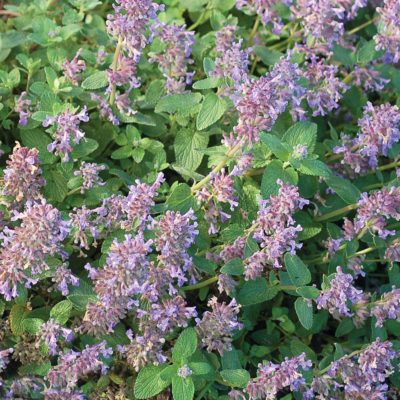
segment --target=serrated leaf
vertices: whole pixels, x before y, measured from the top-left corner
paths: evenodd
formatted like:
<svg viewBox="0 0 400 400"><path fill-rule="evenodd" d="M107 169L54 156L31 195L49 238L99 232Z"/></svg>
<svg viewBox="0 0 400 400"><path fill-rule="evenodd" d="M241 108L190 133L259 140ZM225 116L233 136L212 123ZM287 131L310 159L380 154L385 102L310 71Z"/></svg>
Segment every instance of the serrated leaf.
<svg viewBox="0 0 400 400"><path fill-rule="evenodd" d="M75 145L73 150L71 154L74 159L86 157L88 155L94 152L99 146L98 142L96 140L89 138L85 138L87 139L82 140L79 144Z"/></svg>
<svg viewBox="0 0 400 400"><path fill-rule="evenodd" d="M271 152L278 158L283 161L287 161L289 159L290 153L288 150L278 137L274 135L262 132L260 136L261 140L266 144Z"/></svg>
<svg viewBox="0 0 400 400"><path fill-rule="evenodd" d="M24 376L25 375L35 375L43 377L47 375L47 374L51 368L51 364L50 361L48 361L44 363L31 363L26 365L22 365L18 370L19 373Z"/></svg>
<svg viewBox="0 0 400 400"><path fill-rule="evenodd" d="M87 90L94 90L102 88L108 86L109 82L108 81L108 76L106 71L99 71L95 73L86 78L82 83L82 88L83 88Z"/></svg>
<svg viewBox="0 0 400 400"><path fill-rule="evenodd" d="M243 369L234 369L230 370L224 370L220 373L225 382L227 382L230 386L242 388L246 387L250 379L250 375L248 371Z"/></svg>
<svg viewBox="0 0 400 400"><path fill-rule="evenodd" d="M266 166L262 179L261 186L261 192L264 199L268 199L272 195L277 195L280 187L277 182L278 179L280 179L284 182L290 184L296 185L298 181L298 176L295 170L292 168L283 169L282 162L277 160L275 160Z"/></svg>
<svg viewBox="0 0 400 400"><path fill-rule="evenodd" d="M168 208L174 211L180 211L182 214L187 212L191 208L195 210L198 209L198 204L196 200L192 194L190 187L186 184L181 183L177 185L173 190L170 195L167 199L166 204Z"/></svg>
<svg viewBox="0 0 400 400"><path fill-rule="evenodd" d="M68 320L70 316L72 311L73 305L70 300L63 300L55 305L51 310L50 313L50 317L56 320L58 320L61 324L65 324Z"/></svg>
<svg viewBox="0 0 400 400"><path fill-rule="evenodd" d="M383 52L381 51L377 51L376 48L376 44L374 40L373 39L367 42L366 42L357 50L356 57L358 63L365 64L370 62L382 56Z"/></svg>
<svg viewBox="0 0 400 400"><path fill-rule="evenodd" d="M189 367L192 371L194 376L195 375L205 375L210 373L211 371L212 373L212 366L209 364L205 362L192 362L190 364L189 362Z"/></svg>
<svg viewBox="0 0 400 400"><path fill-rule="evenodd" d="M98 299L91 286L91 285L84 280L80 278L80 283L78 287L74 286L70 287L69 295L67 297L68 300L72 302L73 306L80 311L85 311L88 302L94 302Z"/></svg>
<svg viewBox="0 0 400 400"><path fill-rule="evenodd" d="M183 129L177 133L174 144L175 155L177 164L185 168L190 171L194 171L198 168L202 161L204 154L203 150L207 147L209 139L208 134L188 129Z"/></svg>
<svg viewBox="0 0 400 400"><path fill-rule="evenodd" d="M21 305L15 304L11 309L9 317L11 331L16 335L22 335L24 331L23 321L27 318L28 313L26 307Z"/></svg>
<svg viewBox="0 0 400 400"><path fill-rule="evenodd" d="M324 179L328 186L333 189L338 196L348 204L352 204L357 203L361 195L361 193L359 189L349 181L341 177L332 175Z"/></svg>
<svg viewBox="0 0 400 400"><path fill-rule="evenodd" d="M136 399L146 399L155 396L163 390L168 386L170 382L162 380L160 376L161 372L165 369L165 366L155 366L151 365L145 367L140 370L135 382L134 390L134 394Z"/></svg>
<svg viewBox="0 0 400 400"><path fill-rule="evenodd" d="M20 132L21 138L23 145L32 148L37 148L39 151L39 158L42 164L51 164L55 162L58 158L52 153L48 152L47 147L52 141L48 135L39 129L34 129L32 130L21 130Z"/></svg>
<svg viewBox="0 0 400 400"><path fill-rule="evenodd" d="M315 299L319 297L320 292L317 288L310 286L304 286L302 287L298 287L296 290L297 293L301 296L307 299Z"/></svg>
<svg viewBox="0 0 400 400"><path fill-rule="evenodd" d="M197 90L202 90L215 88L219 86L221 82L220 78L212 77L208 78L206 78L202 80L195 82L192 87Z"/></svg>
<svg viewBox="0 0 400 400"><path fill-rule="evenodd" d="M244 271L243 260L239 258L235 258L230 260L221 268L221 273L228 274L226 275L238 276L243 275Z"/></svg>
<svg viewBox="0 0 400 400"><path fill-rule="evenodd" d="M172 380L172 391L173 399L176 400L192 400L194 395L194 391L195 391L193 380L189 377L190 378L184 378L177 376L175 376Z"/></svg>
<svg viewBox="0 0 400 400"><path fill-rule="evenodd" d="M304 299L300 297L300 298L296 299L295 304L295 310L300 322L304 328L310 330L313 324L313 309L311 304L310 304Z"/></svg>
<svg viewBox="0 0 400 400"><path fill-rule="evenodd" d="M124 159L126 159L130 157L132 153L132 149L133 150L131 145L127 145L122 147L121 147L112 152L111 157L113 159L119 160Z"/></svg>
<svg viewBox="0 0 400 400"><path fill-rule="evenodd" d="M237 296L237 299L239 303L245 306L247 305L256 304L266 301L270 300L275 297L278 293L278 289L275 287L269 287L265 278L256 278L258 279L247 281L244 283Z"/></svg>
<svg viewBox="0 0 400 400"><path fill-rule="evenodd" d="M39 332L44 321L42 319L36 318L25 318L22 323L24 331L25 332L27 332L31 334L35 334Z"/></svg>
<svg viewBox="0 0 400 400"><path fill-rule="evenodd" d="M68 181L62 173L58 171L51 171L45 175L46 181L46 185L44 189L45 194L51 199L58 202L62 202L67 195L68 191Z"/></svg>
<svg viewBox="0 0 400 400"><path fill-rule="evenodd" d="M307 146L309 154L310 152L311 154L314 150L317 138L317 124L305 121L298 122L287 130L283 137L283 140L294 147L299 144Z"/></svg>
<svg viewBox="0 0 400 400"><path fill-rule="evenodd" d="M199 113L196 122L196 126L198 130L203 130L210 126L219 120L227 109L226 101L222 98L213 93L209 93L205 98L203 102Z"/></svg>
<svg viewBox="0 0 400 400"><path fill-rule="evenodd" d="M166 112L169 113L174 113L179 111L183 111L191 108L200 103L201 99L202 99L202 95L198 93L185 93L183 94L175 94L166 96L161 98L158 102L155 108L155 112L158 113Z"/></svg>
<svg viewBox="0 0 400 400"><path fill-rule="evenodd" d="M177 340L172 350L172 359L176 362L184 362L193 354L194 354L197 348L197 336L196 332L194 328L186 328L180 335Z"/></svg>
<svg viewBox="0 0 400 400"><path fill-rule="evenodd" d="M326 177L329 177L332 173L328 166L326 164L319 160L302 160L300 163L300 167L297 169L301 172L307 175Z"/></svg>
<svg viewBox="0 0 400 400"><path fill-rule="evenodd" d="M297 287L304 286L311 282L311 274L308 268L299 257L295 255L291 255L290 253L286 253L284 257L284 262L290 278L293 284Z"/></svg>

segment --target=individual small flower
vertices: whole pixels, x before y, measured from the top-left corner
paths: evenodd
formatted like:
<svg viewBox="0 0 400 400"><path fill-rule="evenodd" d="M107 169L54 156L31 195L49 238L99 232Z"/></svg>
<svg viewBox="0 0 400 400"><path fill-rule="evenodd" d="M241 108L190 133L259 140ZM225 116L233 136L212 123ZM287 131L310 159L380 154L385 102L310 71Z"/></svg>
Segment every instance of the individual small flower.
<svg viewBox="0 0 400 400"><path fill-rule="evenodd" d="M79 74L85 70L86 68L86 64L84 60L80 60L79 58L83 50L83 48L79 49L74 57L71 61L65 59L62 65L62 66L64 74L69 81L74 85L78 85L79 81Z"/></svg>
<svg viewBox="0 0 400 400"><path fill-rule="evenodd" d="M366 91L374 91L379 92L383 90L386 85L391 81L386 79L381 76L380 72L372 68L372 66L364 66L356 65L352 73L353 80L354 84L362 88Z"/></svg>
<svg viewBox="0 0 400 400"><path fill-rule="evenodd" d="M226 263L231 260L238 257L241 258L244 256L244 251L247 239L245 236L241 236L236 239L235 240L232 244L226 245L224 247L219 256L220 256L222 260Z"/></svg>
<svg viewBox="0 0 400 400"><path fill-rule="evenodd" d="M185 363L185 365L179 368L177 372L177 374L179 377L186 378L192 375L193 373L193 372Z"/></svg>
<svg viewBox="0 0 400 400"><path fill-rule="evenodd" d="M197 219L192 209L183 215L179 212L167 211L161 219L153 222L156 235L154 242L155 247L159 254L157 258L160 263L169 273L171 277L177 279L179 287L187 281L186 273L191 270L193 266L191 257L188 253L188 250L193 243L198 233L197 226ZM195 280L192 273L191 281Z"/></svg>
<svg viewBox="0 0 400 400"><path fill-rule="evenodd" d="M107 70L109 85L109 87L106 92L110 92L113 85L117 87L127 85L129 86L128 93L134 88L140 87L140 82L137 76L137 65L135 61L131 58L126 57L122 54L119 55L117 66L116 70L112 69Z"/></svg>
<svg viewBox="0 0 400 400"><path fill-rule="evenodd" d="M302 144L297 144L299 145L294 146L291 156L294 159L298 160L302 160L306 158L308 154L308 148L307 146Z"/></svg>
<svg viewBox="0 0 400 400"><path fill-rule="evenodd" d="M241 85L248 82L248 71L249 57L251 49L242 49L243 40L241 39L236 42L234 34L237 28L232 25L227 25L217 32L216 37L216 48L218 56L215 61L215 67L210 75L219 78L232 80L232 86L228 86L224 89L223 94L235 100L241 90Z"/></svg>
<svg viewBox="0 0 400 400"><path fill-rule="evenodd" d="M212 311L207 311L203 314L202 319L196 318L197 331L201 339L202 345L204 347L210 352L216 350L221 355L226 351L231 349L232 338L234 331L242 329L243 325L237 321L237 316L240 310L240 304L239 306L233 298L229 304L224 303L219 303L216 297L212 297L208 302L208 306L211 307Z"/></svg>
<svg viewBox="0 0 400 400"><path fill-rule="evenodd" d="M77 244L81 249L89 250L89 238L90 236L96 241L100 234L98 228L97 218L97 214L94 210L88 209L85 205L79 208L74 208L72 212L69 214L71 225L71 233L74 240L74 244ZM96 242L92 245L96 246Z"/></svg>
<svg viewBox="0 0 400 400"><path fill-rule="evenodd" d="M310 61L305 63L303 75L308 81L309 87L305 94L305 97L309 105L313 111L313 116L323 116L335 109L339 107L338 103L342 96L342 93L348 89L348 86L343 83L336 75L338 71L338 66L327 64L313 56Z"/></svg>
<svg viewBox="0 0 400 400"><path fill-rule="evenodd" d="M41 325L39 333L37 334L40 341L42 341L48 347L50 355L58 355L58 341L62 338L67 342L71 342L74 337L73 330L62 327L57 321L51 319Z"/></svg>
<svg viewBox="0 0 400 400"><path fill-rule="evenodd" d="M400 239L394 239L387 247L384 256L385 259L391 262L400 262Z"/></svg>
<svg viewBox="0 0 400 400"><path fill-rule="evenodd" d="M296 391L305 384L305 380L303 377L303 372L309 370L312 365L311 361L306 359L306 355L304 353L300 355L292 358L286 358L281 364L275 364L271 362L266 363L265 365L259 364L257 372L257 376L248 383L244 390L251 400L261 399L272 400L276 399L279 391L287 388L292 391Z"/></svg>
<svg viewBox="0 0 400 400"><path fill-rule="evenodd" d="M6 162L7 166L4 170L4 184L3 193L7 196L13 196L17 202L25 202L29 200L36 200L40 198L40 190L45 184L45 180L42 176L42 171L40 167L39 154L38 150L36 148L30 149L26 147L23 147L17 142L9 158Z"/></svg>
<svg viewBox="0 0 400 400"><path fill-rule="evenodd" d="M192 78L194 73L188 71L188 65L193 64L193 59L191 58L192 48L194 44L194 32L185 31L185 26L178 26L174 23L170 25L163 23L156 23L152 28L154 35L157 35L163 44L163 50L156 54L151 52L150 62L157 62L160 70L166 78L166 91L168 94L175 93L181 93L185 91L186 85L191 84Z"/></svg>
<svg viewBox="0 0 400 400"><path fill-rule="evenodd" d="M53 388L60 388L70 391L74 390L80 378L90 373L95 373L100 372L104 374L108 368L104 362L99 357L109 358L112 353L112 349L106 347L106 342L104 341L89 347L88 344L80 353L70 349L67 353L61 355L59 358L58 364L51 368L47 375L47 378Z"/></svg>
<svg viewBox="0 0 400 400"><path fill-rule="evenodd" d="M127 363L137 371L138 371L144 366L150 364L156 365L163 364L167 359L162 349L166 339L158 332L150 328L144 330L143 334L134 336L133 332L130 330L127 331L127 335L131 343L130 344L118 347L118 351L122 353L126 357Z"/></svg>
<svg viewBox="0 0 400 400"><path fill-rule="evenodd" d="M82 177L83 181L80 192L83 194L87 190L92 188L97 185L100 186L106 185L99 176L99 172L105 170L106 166L101 164L93 163L88 163L82 160L79 170L74 172L74 175Z"/></svg>
<svg viewBox="0 0 400 400"><path fill-rule="evenodd" d="M229 296L233 294L238 283L230 276L222 273L218 277L218 289L221 294L224 292Z"/></svg>
<svg viewBox="0 0 400 400"><path fill-rule="evenodd" d="M236 5L238 9L242 9L249 13L255 13L261 18L261 22L265 25L272 24L272 33L278 35L282 32L283 25L282 21L278 13L278 6L280 3L276 0L237 0ZM292 0L285 0L283 3L284 5L289 6L292 4Z"/></svg>
<svg viewBox="0 0 400 400"><path fill-rule="evenodd" d="M8 364L10 360L9 361L9 357L13 352L13 348L8 348L10 349L0 350L0 372L2 372Z"/></svg>
<svg viewBox="0 0 400 400"><path fill-rule="evenodd" d="M63 155L63 161L70 161L70 153L73 151L72 144L79 144L86 134L79 129L80 122L88 122L89 119L86 106L77 114L69 110L67 110L56 116L48 116L43 122L43 126L47 127L51 125L55 125L54 137L54 141L48 145L48 151L53 152L57 155Z"/></svg>
<svg viewBox="0 0 400 400"><path fill-rule="evenodd" d="M15 102L15 106L14 110L19 114L19 123L22 127L23 126L27 125L28 121L28 119L31 115L32 113L30 109L31 104L31 100L27 98L27 92L23 91L20 95L16 100Z"/></svg>
<svg viewBox="0 0 400 400"><path fill-rule="evenodd" d="M384 293L382 299L373 303L371 307L371 315L376 318L376 327L382 327L385 321L391 319L395 319L395 320L400 318L400 290L393 287L391 291Z"/></svg>
<svg viewBox="0 0 400 400"><path fill-rule="evenodd" d="M343 317L352 317L354 314L349 307L360 303L365 304L366 295L362 290L356 289L353 285L354 278L349 274L343 273L341 267L337 267L335 276L331 281L329 287L322 290L319 296L316 300L318 310L319 309L326 309L335 319L339 319Z"/></svg>
<svg viewBox="0 0 400 400"><path fill-rule="evenodd" d="M106 99L101 96L97 94L92 92L91 95L91 99L97 103L100 117L104 119L108 119L113 125L119 125L120 121L118 119L113 113L112 109Z"/></svg>
<svg viewBox="0 0 400 400"><path fill-rule="evenodd" d="M238 125L233 129L239 139L251 144L258 141L260 132L270 130L280 114L284 112L291 102L295 107L299 106L304 90L299 83L301 72L296 64L292 64L289 58L290 54L276 63L271 72L260 78L251 80L242 86L242 94L238 99L235 105L239 115Z"/></svg>
<svg viewBox="0 0 400 400"><path fill-rule="evenodd" d="M51 279L54 283L54 287L50 288L49 287L49 291L56 290L60 291L63 296L67 296L69 293L69 285L77 287L81 281L75 276L72 273L65 265L60 265L55 271Z"/></svg>
<svg viewBox="0 0 400 400"><path fill-rule="evenodd" d="M130 230L135 222L141 221L141 225L143 228L150 212L150 208L155 205L154 198L158 190L165 179L163 174L159 173L156 179L152 185L149 185L138 180L135 181L135 185L131 185L129 188L129 192L126 198L123 202L123 211L126 215L127 220L123 224L122 228Z"/></svg>
<svg viewBox="0 0 400 400"><path fill-rule="evenodd" d="M380 17L380 22L378 25L378 34L373 37L377 45L378 50L385 50L390 56L391 60L395 65L400 59L400 43L399 39L400 35L400 3L396 0L383 0L383 7L377 7L376 10Z"/></svg>

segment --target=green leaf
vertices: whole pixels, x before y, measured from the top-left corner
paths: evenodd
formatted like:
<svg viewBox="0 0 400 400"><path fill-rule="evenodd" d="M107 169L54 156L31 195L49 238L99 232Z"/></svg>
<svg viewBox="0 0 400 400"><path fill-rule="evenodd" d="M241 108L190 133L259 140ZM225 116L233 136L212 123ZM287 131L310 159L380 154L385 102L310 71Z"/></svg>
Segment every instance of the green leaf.
<svg viewBox="0 0 400 400"><path fill-rule="evenodd" d="M51 368L51 364L50 361L48 361L44 363L32 363L24 365L23 365L18 369L18 373L24 376L27 375L35 375L43 377L46 376Z"/></svg>
<svg viewBox="0 0 400 400"><path fill-rule="evenodd" d="M290 253L286 253L284 257L284 261L290 278L293 284L297 287L304 286L311 282L311 274L307 267L299 257L295 255L291 255Z"/></svg>
<svg viewBox="0 0 400 400"><path fill-rule="evenodd" d="M352 204L357 203L361 195L361 193L359 189L349 181L341 177L332 175L325 179L328 186L334 190L338 196L348 204Z"/></svg>
<svg viewBox="0 0 400 400"><path fill-rule="evenodd" d="M47 147L52 141L49 136L40 129L26 130L25 129L20 131L21 138L23 145L32 148L37 148L39 151L39 158L42 164L51 164L55 162L58 158L52 153L48 152Z"/></svg>
<svg viewBox="0 0 400 400"><path fill-rule="evenodd" d="M319 160L313 160L309 159L309 160L306 159L301 161L300 166L298 169L301 173L308 175L316 176L329 177L332 173L328 166L326 164Z"/></svg>
<svg viewBox="0 0 400 400"><path fill-rule="evenodd" d="M50 313L50 317L59 321L61 324L65 324L68 320L70 316L72 311L73 305L70 300L63 300L55 305L51 310Z"/></svg>
<svg viewBox="0 0 400 400"><path fill-rule="evenodd" d="M62 173L58 171L49 171L49 173L45 174L46 181L46 185L44 189L45 194L51 199L55 201L62 202L67 195L68 191L68 181Z"/></svg>
<svg viewBox="0 0 400 400"><path fill-rule="evenodd" d="M15 304L11 309L9 319L10 323L10 327L13 334L18 335L22 335L24 331L23 321L27 318L28 313L26 307L21 305Z"/></svg>
<svg viewBox="0 0 400 400"><path fill-rule="evenodd" d="M358 50L356 54L356 58L358 63L365 64L370 62L382 56L383 51L377 51L376 48L376 44L374 40L370 40L370 41L364 43Z"/></svg>
<svg viewBox="0 0 400 400"><path fill-rule="evenodd" d="M145 367L141 369L136 379L134 389L134 394L136 399L146 399L155 396L163 390L168 386L169 386L169 382L161 379L160 375L165 368L165 366L157 366L151 365Z"/></svg>
<svg viewBox="0 0 400 400"><path fill-rule="evenodd" d="M27 332L31 334L35 334L39 332L44 321L42 319L36 318L25 318L22 323L24 331L25 332Z"/></svg>
<svg viewBox="0 0 400 400"><path fill-rule="evenodd" d="M307 299L315 299L319 297L320 291L316 288L312 286L304 286L302 287L298 287L296 290L297 293L301 296Z"/></svg>
<svg viewBox="0 0 400 400"><path fill-rule="evenodd" d="M178 165L183 167L190 171L195 171L200 165L202 161L204 154L203 150L208 146L209 136L205 133L198 132L188 129L183 129L177 133L175 140L174 147L176 157L176 161Z"/></svg>
<svg viewBox="0 0 400 400"><path fill-rule="evenodd" d="M195 210L198 209L198 204L196 200L192 194L190 187L186 184L183 183L176 185L169 197L167 198L166 203L167 207L172 210L181 212L182 214L187 212L191 208Z"/></svg>
<svg viewBox="0 0 400 400"><path fill-rule="evenodd" d="M108 86L108 76L106 71L100 71L91 75L85 79L82 83L82 88L86 89L87 90L94 90L102 88Z"/></svg>
<svg viewBox="0 0 400 400"><path fill-rule="evenodd" d="M228 275L239 276L243 275L244 271L243 261L239 258L238 257L228 261L221 269L221 273L227 274Z"/></svg>
<svg viewBox="0 0 400 400"><path fill-rule="evenodd" d="M227 109L226 101L222 98L213 93L209 93L205 98L203 102L199 113L196 122L196 126L198 130L203 130L210 126L219 120Z"/></svg>
<svg viewBox="0 0 400 400"><path fill-rule="evenodd" d="M237 299L239 303L245 306L248 305L261 303L273 299L278 293L278 289L275 287L268 287L267 282L265 278L258 278L254 280L246 281L243 286L240 290Z"/></svg>
<svg viewBox="0 0 400 400"><path fill-rule="evenodd" d="M242 388L246 387L246 386L250 379L250 375L248 371L243 369L233 369L229 370L224 370L220 373L224 381L228 383L229 385L230 386Z"/></svg>
<svg viewBox="0 0 400 400"><path fill-rule="evenodd" d="M173 365L168 365L160 374L160 378L163 380L168 382L171 383L173 377L177 375L178 367L179 369L178 365L172 364Z"/></svg>
<svg viewBox="0 0 400 400"><path fill-rule="evenodd" d="M92 288L91 285L81 278L79 287L71 286L69 292L70 293L67 297L68 300L72 302L73 306L80 311L85 311L88 301L93 302L97 301L97 297Z"/></svg>
<svg viewBox="0 0 400 400"><path fill-rule="evenodd" d="M119 148L112 152L111 157L113 159L120 160L129 158L132 154L132 150L133 150L131 145L126 145L124 146Z"/></svg>
<svg viewBox="0 0 400 400"><path fill-rule="evenodd" d="M348 334L352 331L353 331L355 327L351 318L344 318L339 324L335 332L335 336L338 337L344 336Z"/></svg>
<svg viewBox="0 0 400 400"><path fill-rule="evenodd" d="M220 78L212 77L208 78L206 78L202 80L195 82L192 87L197 90L203 90L215 88L219 86L221 82Z"/></svg>
<svg viewBox="0 0 400 400"><path fill-rule="evenodd" d="M296 185L298 181L298 176L294 169L292 168L283 169L282 162L277 160L274 160L266 167L262 178L261 187L261 193L264 199L268 199L272 195L277 195L280 187L277 182L278 179L280 179L284 182L290 184Z"/></svg>
<svg viewBox="0 0 400 400"><path fill-rule="evenodd" d="M283 136L283 140L294 147L295 146L301 144L307 146L309 154L310 152L311 154L314 150L317 138L317 124L306 121L301 121L290 127Z"/></svg>
<svg viewBox="0 0 400 400"><path fill-rule="evenodd" d="M256 54L261 60L264 64L268 66L273 65L281 58L283 54L280 52L276 50L272 50L265 46L254 46L254 50Z"/></svg>
<svg viewBox="0 0 400 400"><path fill-rule="evenodd" d="M185 362L190 356L194 354L197 348L197 336L196 332L194 328L186 328L179 336L172 351L172 358L174 362Z"/></svg>
<svg viewBox="0 0 400 400"><path fill-rule="evenodd" d="M98 142L96 140L89 138L85 138L87 139L82 140L79 144L74 146L74 149L71 154L73 159L81 158L85 157L95 151L99 146Z"/></svg>
<svg viewBox="0 0 400 400"><path fill-rule="evenodd" d="M155 113L163 113L161 112L174 113L180 111L184 111L189 109L200 103L203 96L198 93L186 93L182 94L175 94L166 96L161 98L158 102L155 108Z"/></svg>
<svg viewBox="0 0 400 400"><path fill-rule="evenodd" d="M195 375L205 375L210 373L213 369L211 365L205 362L192 362L190 364L189 362L189 367L192 371L194 376Z"/></svg>
<svg viewBox="0 0 400 400"><path fill-rule="evenodd" d="M295 310L300 322L304 328L308 330L312 328L313 322L313 310L312 305L308 303L306 299L299 297L301 298L296 299L295 304Z"/></svg>
<svg viewBox="0 0 400 400"><path fill-rule="evenodd" d="M194 391L195 391L193 380L190 378L184 378L177 376L175 376L172 380L172 391L173 399L176 400L192 400L194 395Z"/></svg>
<svg viewBox="0 0 400 400"><path fill-rule="evenodd" d="M281 141L277 136L263 132L262 132L260 137L262 141L266 144L272 153L278 158L283 161L287 161L289 159L290 153L290 152Z"/></svg>

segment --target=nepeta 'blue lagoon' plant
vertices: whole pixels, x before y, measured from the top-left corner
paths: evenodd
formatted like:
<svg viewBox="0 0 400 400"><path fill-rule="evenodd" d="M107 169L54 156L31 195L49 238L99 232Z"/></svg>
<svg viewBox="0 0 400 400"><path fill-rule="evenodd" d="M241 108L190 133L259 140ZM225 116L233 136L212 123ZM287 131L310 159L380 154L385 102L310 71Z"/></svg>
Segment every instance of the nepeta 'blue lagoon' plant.
<svg viewBox="0 0 400 400"><path fill-rule="evenodd" d="M287 399L366 400L396 399L400 393L400 183L400 0L61 0L12 0L0 4L0 104L2 173L0 183L0 399L91 400L108 399L241 400Z"/></svg>

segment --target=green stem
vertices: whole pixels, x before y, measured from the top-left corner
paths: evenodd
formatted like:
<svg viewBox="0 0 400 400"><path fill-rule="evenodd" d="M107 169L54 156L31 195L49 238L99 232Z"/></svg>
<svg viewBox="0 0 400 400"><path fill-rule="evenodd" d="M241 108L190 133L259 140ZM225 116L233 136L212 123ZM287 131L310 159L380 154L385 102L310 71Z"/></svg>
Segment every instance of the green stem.
<svg viewBox="0 0 400 400"><path fill-rule="evenodd" d="M368 26L375 22L375 20L373 19L371 20L370 20L349 31L346 33L349 35L355 34L356 33Z"/></svg>
<svg viewBox="0 0 400 400"><path fill-rule="evenodd" d="M188 31L191 31L195 29L204 22L203 20L208 10L209 9L205 8L202 13L201 13L199 17L188 29Z"/></svg>
<svg viewBox="0 0 400 400"><path fill-rule="evenodd" d="M254 40L253 39L257 32L258 28L260 24L260 17L257 15L255 22L249 36L249 40L250 42Z"/></svg>
<svg viewBox="0 0 400 400"><path fill-rule="evenodd" d="M80 187L73 189L68 192L67 195L68 196L76 193L81 190L81 187Z"/></svg>
<svg viewBox="0 0 400 400"><path fill-rule="evenodd" d="M119 37L117 45L115 51L112 64L111 67L113 72L117 71L118 66L118 62L122 47L123 42L121 37ZM113 105L115 101L116 91L116 86L114 83L112 86L109 102L111 106Z"/></svg>
<svg viewBox="0 0 400 400"><path fill-rule="evenodd" d="M316 223L317 222L320 222L325 221L329 219L343 214L353 210L357 208L358 205L356 204L351 204L347 206L346 206L328 213L315 218Z"/></svg>
<svg viewBox="0 0 400 400"><path fill-rule="evenodd" d="M218 281L218 276L215 276L205 280L193 285L185 286L181 287L182 290L186 291L190 291L200 289L204 287L206 287L215 282Z"/></svg>
<svg viewBox="0 0 400 400"><path fill-rule="evenodd" d="M240 150L242 146L242 144L240 141L237 145L227 152L225 156L217 166L204 178L192 187L191 191L194 193L200 189L204 186L211 180L213 176L219 172L236 153Z"/></svg>
<svg viewBox="0 0 400 400"><path fill-rule="evenodd" d="M362 349L355 351L345 356L341 357L342 358L346 358L344 359L350 358L356 355L361 353L364 350ZM331 368L331 364L324 368L323 370L319 371L318 375L320 375L320 376L324 374Z"/></svg>
<svg viewBox="0 0 400 400"><path fill-rule="evenodd" d="M383 171L394 168L399 167L400 167L400 161L394 161L394 162L384 165L381 166L377 168L379 171Z"/></svg>

